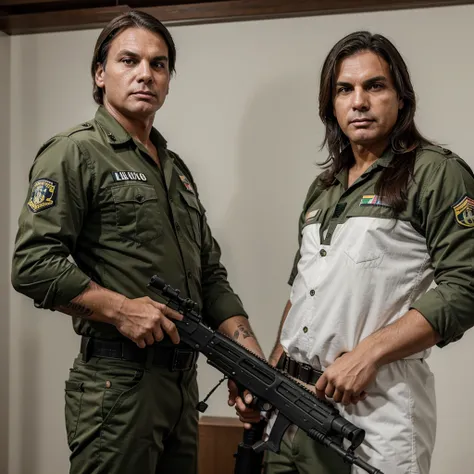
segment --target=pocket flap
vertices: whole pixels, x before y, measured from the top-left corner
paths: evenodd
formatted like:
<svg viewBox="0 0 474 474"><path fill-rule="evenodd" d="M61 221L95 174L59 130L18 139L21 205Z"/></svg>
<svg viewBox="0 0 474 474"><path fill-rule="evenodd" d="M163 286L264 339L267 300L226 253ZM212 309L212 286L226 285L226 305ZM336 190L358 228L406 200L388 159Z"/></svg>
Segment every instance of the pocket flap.
<svg viewBox="0 0 474 474"><path fill-rule="evenodd" d="M117 205L119 203L132 202L140 204L152 200L158 200L154 187L151 185L143 185L145 184L133 185L128 184L126 185L112 186L111 189L114 201Z"/></svg>
<svg viewBox="0 0 474 474"><path fill-rule="evenodd" d="M82 392L83 390L83 382L69 381L68 379L65 383L65 390L67 391L71 391Z"/></svg>
<svg viewBox="0 0 474 474"><path fill-rule="evenodd" d="M191 192L190 192L183 190L179 190L180 193L183 198L188 205L196 210L201 214L202 212L197 199L195 195Z"/></svg>

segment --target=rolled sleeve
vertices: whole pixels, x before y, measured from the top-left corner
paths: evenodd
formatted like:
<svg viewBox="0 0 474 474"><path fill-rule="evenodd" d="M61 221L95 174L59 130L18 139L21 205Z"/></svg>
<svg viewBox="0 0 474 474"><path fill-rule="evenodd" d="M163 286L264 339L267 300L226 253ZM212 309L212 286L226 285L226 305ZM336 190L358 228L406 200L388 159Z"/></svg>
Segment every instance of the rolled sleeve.
<svg viewBox="0 0 474 474"><path fill-rule="evenodd" d="M474 234L474 223L470 201L474 199L474 177L468 165L457 156L452 155L437 165L420 194L419 208L422 216L422 224L434 270L434 279L437 286L426 293L410 306L424 316L441 337L440 348L461 338L464 332L474 325L474 254L473 250Z"/></svg>
<svg viewBox="0 0 474 474"><path fill-rule="evenodd" d="M45 144L30 170L30 183L27 197L19 218L19 227L16 238L12 264L11 280L15 289L33 299L36 307L48 309L68 303L88 286L91 279L67 258L74 252L88 206L87 191L91 177L88 161L79 147L73 140L67 137L58 137ZM42 182L46 182L51 187L46 191L49 204L35 206L35 202L41 202L41 198L34 194L45 190Z"/></svg>
<svg viewBox="0 0 474 474"><path fill-rule="evenodd" d="M217 299L212 302L208 305L206 305L206 313L209 319L211 320L214 327L218 327L224 321L234 316L241 316L248 317L239 298L234 293L223 293L218 295Z"/></svg>

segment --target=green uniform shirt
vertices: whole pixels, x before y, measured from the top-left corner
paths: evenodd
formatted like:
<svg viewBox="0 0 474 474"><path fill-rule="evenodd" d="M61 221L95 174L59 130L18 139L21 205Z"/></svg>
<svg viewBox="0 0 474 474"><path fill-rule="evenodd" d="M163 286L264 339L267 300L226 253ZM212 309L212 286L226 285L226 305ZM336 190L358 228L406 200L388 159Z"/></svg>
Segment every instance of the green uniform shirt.
<svg viewBox="0 0 474 474"><path fill-rule="evenodd" d="M281 342L286 351L297 360L327 366L343 351L350 351L363 339L379 329L395 321L411 308L418 310L441 336L440 347L458 339L474 324L474 179L472 171L466 163L448 150L427 144L417 150L413 181L409 184L407 208L397 216L374 191L382 170L390 165L393 155L389 149L348 189L348 170L340 172L331 188L323 189L319 176L309 189L299 224L300 245L290 278L292 307L282 329ZM417 354L412 357L422 357L427 354ZM430 288L433 280L437 285Z"/></svg>
<svg viewBox="0 0 474 474"><path fill-rule="evenodd" d="M153 128L150 137L159 152L161 171L141 144L133 139L103 107L99 107L94 119L51 139L41 148L31 168L28 195L20 216L13 260L12 283L17 290L34 299L36 307L48 309L68 303L85 289L91 279L102 286L131 298L147 296L158 299L146 286L151 276L157 274L172 286L181 290L182 296L189 297L198 303L208 324L216 327L224 320L235 315L245 315L241 302L229 285L225 268L220 262L221 252L207 224L205 210L199 199L197 189L189 170L176 154L167 149L165 139ZM113 325L74 318L74 328L78 334L112 338L121 336ZM69 255L73 257L75 264L68 260Z"/></svg>

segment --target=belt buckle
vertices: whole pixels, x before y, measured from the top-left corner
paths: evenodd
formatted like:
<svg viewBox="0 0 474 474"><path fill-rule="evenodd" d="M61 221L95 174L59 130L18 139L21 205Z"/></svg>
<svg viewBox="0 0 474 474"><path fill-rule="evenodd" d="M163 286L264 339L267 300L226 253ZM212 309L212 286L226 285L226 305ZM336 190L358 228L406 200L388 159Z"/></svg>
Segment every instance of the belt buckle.
<svg viewBox="0 0 474 474"><path fill-rule="evenodd" d="M313 370L312 366L308 364L304 363L300 363L298 369L297 378L300 380L305 383L309 383L311 374Z"/></svg>
<svg viewBox="0 0 474 474"><path fill-rule="evenodd" d="M81 357L82 361L86 363L90 360L91 357L92 347L93 342L91 337L83 336L81 338L81 345L80 349Z"/></svg>
<svg viewBox="0 0 474 474"><path fill-rule="evenodd" d="M193 367L195 358L195 351L186 351L175 349L173 353L172 363L171 367L171 371L188 371Z"/></svg>

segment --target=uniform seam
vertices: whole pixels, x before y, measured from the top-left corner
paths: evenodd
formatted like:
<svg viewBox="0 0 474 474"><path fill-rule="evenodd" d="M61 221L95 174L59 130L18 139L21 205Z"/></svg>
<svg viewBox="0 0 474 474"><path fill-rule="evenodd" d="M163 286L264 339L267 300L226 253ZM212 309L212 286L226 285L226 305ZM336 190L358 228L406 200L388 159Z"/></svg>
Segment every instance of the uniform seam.
<svg viewBox="0 0 474 474"><path fill-rule="evenodd" d="M96 161L92 159L89 153L85 147L84 147L80 141L77 141L71 137L68 137L72 142L76 144L82 156L85 160L88 168L91 173L91 176L93 184L93 188L92 205L96 205L97 201L98 189L97 180L96 165Z"/></svg>
<svg viewBox="0 0 474 474"><path fill-rule="evenodd" d="M176 421L170 430L170 434L176 429L177 429L183 418L183 416L185 408L186 401L185 400L185 390L183 386L184 382L184 372L180 372L178 378L177 385L179 386L179 390L181 397L181 404L179 413Z"/></svg>
<svg viewBox="0 0 474 474"><path fill-rule="evenodd" d="M447 161L445 160L441 162L435 167L434 167L430 174L429 179L427 179L423 180L424 184L421 185L421 189L418 198L417 204L417 208L420 212L421 213L421 205L425 198L425 195L427 190L429 186L432 182L432 179L434 176L439 170ZM419 226L425 231L426 233L426 228L423 228L423 226Z"/></svg>
<svg viewBox="0 0 474 474"><path fill-rule="evenodd" d="M430 261L430 257L429 254L425 255L425 256L423 261L419 267L417 274L415 278L413 286L407 301L408 301L409 306L410 308L413 302L413 296L415 292L418 288L420 283L422 274L425 268L426 268L426 263Z"/></svg>
<svg viewBox="0 0 474 474"><path fill-rule="evenodd" d="M409 376L408 376L410 371L409 362L405 361L406 367L407 381L407 385L409 389L409 414L411 430L411 456L410 469L409 474L413 473L417 463L416 459L416 433L414 427L414 399L412 395L412 391L410 383L408 382Z"/></svg>

